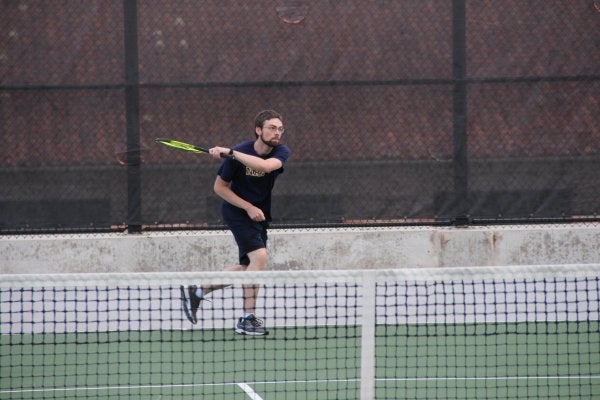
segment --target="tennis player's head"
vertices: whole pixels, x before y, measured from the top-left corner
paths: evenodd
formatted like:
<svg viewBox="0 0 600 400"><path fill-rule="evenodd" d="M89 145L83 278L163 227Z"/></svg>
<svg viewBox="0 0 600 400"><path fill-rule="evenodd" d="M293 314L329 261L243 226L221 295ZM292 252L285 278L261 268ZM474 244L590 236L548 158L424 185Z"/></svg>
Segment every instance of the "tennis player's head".
<svg viewBox="0 0 600 400"><path fill-rule="evenodd" d="M275 110L262 110L255 118L255 132L256 138L260 138L263 143L272 147L278 145L284 131L282 115Z"/></svg>

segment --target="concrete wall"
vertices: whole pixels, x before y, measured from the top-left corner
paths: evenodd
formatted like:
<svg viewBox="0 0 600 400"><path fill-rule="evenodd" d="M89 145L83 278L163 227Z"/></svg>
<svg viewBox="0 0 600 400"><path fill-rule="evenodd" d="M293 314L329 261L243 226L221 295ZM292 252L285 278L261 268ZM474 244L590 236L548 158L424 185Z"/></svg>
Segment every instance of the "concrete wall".
<svg viewBox="0 0 600 400"><path fill-rule="evenodd" d="M270 270L298 269L337 269L418 267L487 266L548 264L600 263L600 226L596 224L570 224L572 225L508 226L458 228L420 227L270 230ZM183 271L218 270L237 261L237 250L231 234L226 231L200 231L196 232L154 232L137 235L119 234L48 235L38 236L0 236L0 273L118 272Z"/></svg>

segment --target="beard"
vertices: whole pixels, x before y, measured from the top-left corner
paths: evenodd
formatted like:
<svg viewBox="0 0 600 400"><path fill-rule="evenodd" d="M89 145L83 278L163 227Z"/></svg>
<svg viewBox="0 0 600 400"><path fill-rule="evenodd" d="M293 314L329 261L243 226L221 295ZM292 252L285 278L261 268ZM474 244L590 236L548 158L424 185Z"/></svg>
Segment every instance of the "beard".
<svg viewBox="0 0 600 400"><path fill-rule="evenodd" d="M274 147L278 145L279 143L279 139L265 140L261 135L260 137L261 141L266 145L270 147Z"/></svg>

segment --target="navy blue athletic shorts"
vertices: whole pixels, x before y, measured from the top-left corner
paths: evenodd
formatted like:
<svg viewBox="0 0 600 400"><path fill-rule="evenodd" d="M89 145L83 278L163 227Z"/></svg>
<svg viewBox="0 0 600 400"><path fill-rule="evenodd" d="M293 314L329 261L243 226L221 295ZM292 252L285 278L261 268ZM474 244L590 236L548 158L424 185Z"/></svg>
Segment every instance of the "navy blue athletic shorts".
<svg viewBox="0 0 600 400"><path fill-rule="evenodd" d="M246 215L235 216L229 215L224 217L225 222L233 234L239 250L239 261L240 265L248 266L250 262L248 255L248 253L261 248L266 248L267 240L267 232L268 222L257 222L253 221Z"/></svg>

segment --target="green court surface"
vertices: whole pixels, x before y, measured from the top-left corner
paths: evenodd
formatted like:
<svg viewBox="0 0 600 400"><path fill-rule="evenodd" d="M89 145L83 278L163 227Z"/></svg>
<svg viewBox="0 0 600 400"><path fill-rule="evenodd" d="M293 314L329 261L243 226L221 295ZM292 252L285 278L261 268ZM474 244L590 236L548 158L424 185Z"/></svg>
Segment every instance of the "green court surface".
<svg viewBox="0 0 600 400"><path fill-rule="evenodd" d="M0 399L48 399L55 398L116 399L158 399L323 400L360 399L361 343L360 328L350 326L330 326L313 328L275 328L265 337L248 337L236 335L230 330L136 331L132 332L0 335ZM597 322L552 323L429 325L377 325L375 346L376 374L376 399L495 399L600 398L600 329Z"/></svg>

